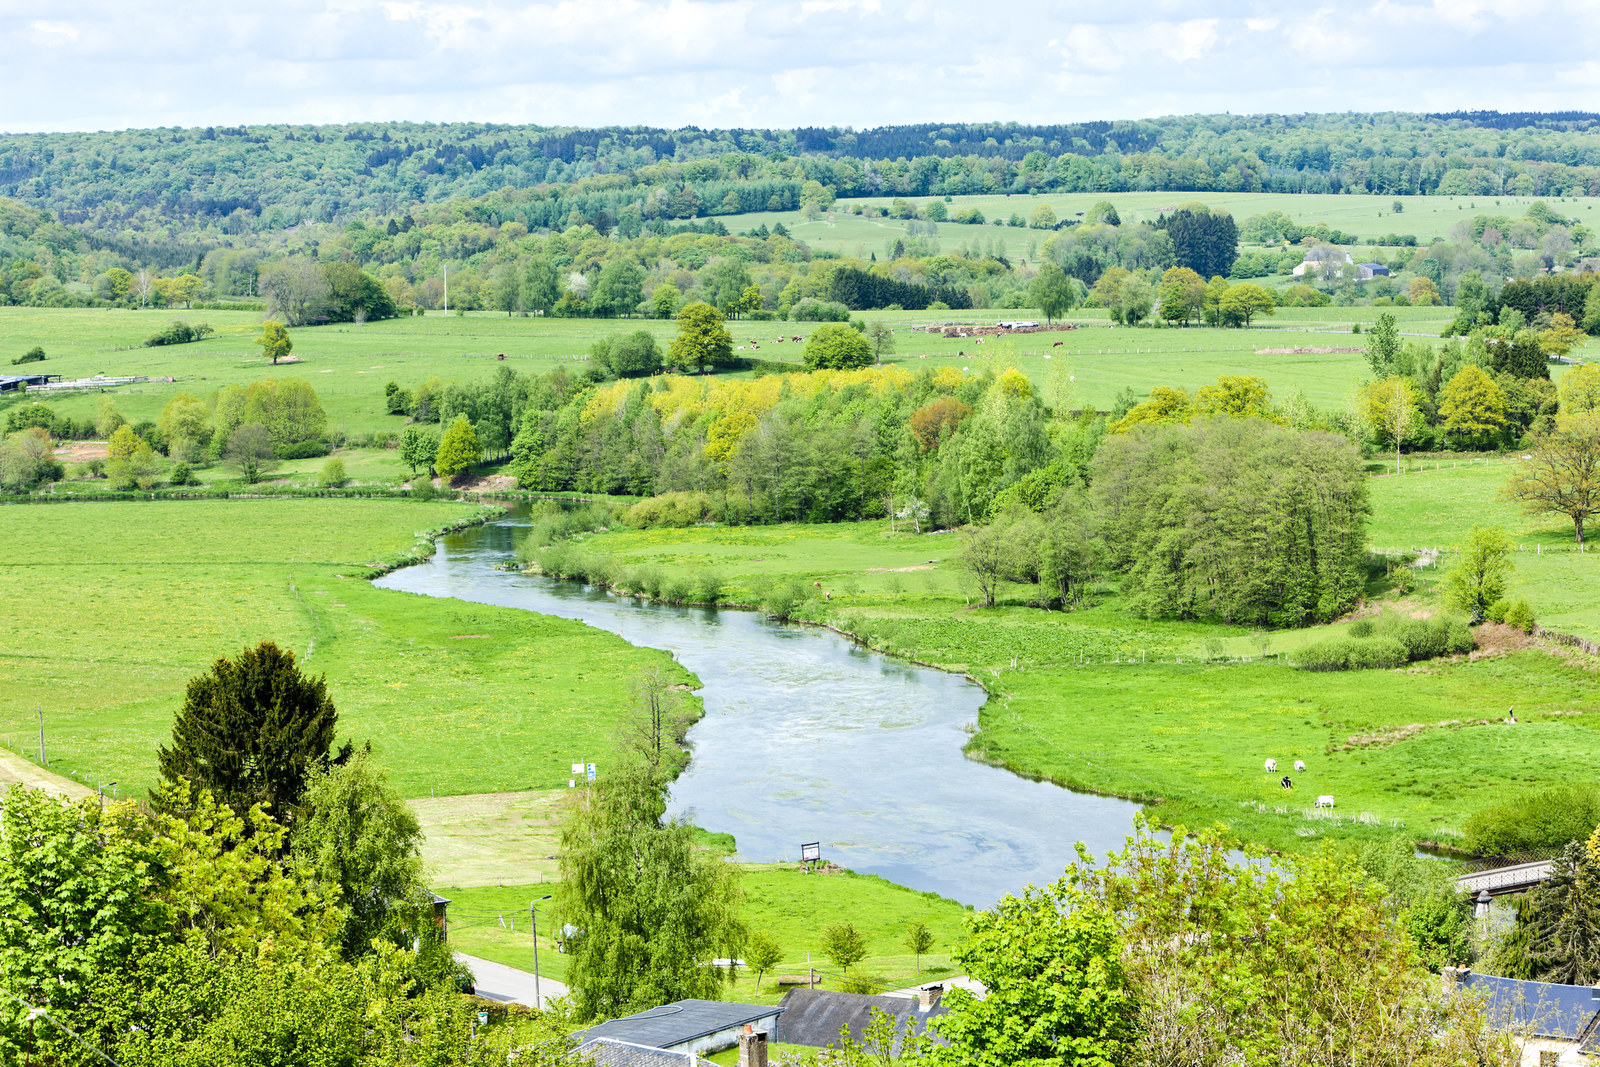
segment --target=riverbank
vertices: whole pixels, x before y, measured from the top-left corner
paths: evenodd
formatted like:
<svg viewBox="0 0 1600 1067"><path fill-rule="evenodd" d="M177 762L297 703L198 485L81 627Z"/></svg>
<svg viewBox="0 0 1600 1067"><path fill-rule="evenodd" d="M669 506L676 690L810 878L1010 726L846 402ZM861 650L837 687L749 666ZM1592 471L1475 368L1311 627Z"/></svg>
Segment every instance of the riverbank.
<svg viewBox="0 0 1600 1067"><path fill-rule="evenodd" d="M785 615L841 632L881 652L975 678L988 692L968 754L1017 774L1157 805L1156 818L1169 825L1222 825L1235 840L1295 851L1327 839L1361 841L1397 836L1446 844L1458 838L1467 815L1505 791L1563 781L1582 770L1592 750L1592 675L1583 659L1551 646L1387 671L1311 675L1283 661L1303 644L1344 631L1349 622L1288 632L1256 633L1217 624L1143 620L1122 611L1113 586L1101 585L1079 611L1047 612L1025 605L1025 587L1004 588L996 608L979 607L958 564L958 534L916 535L875 524L621 531L586 536L569 551L603 558L616 581L629 585L689 583L713 571L730 600L781 606ZM1434 575L1400 608L1426 609ZM1518 731L1492 730L1512 703L1518 707ZM1269 758L1291 773L1293 790L1264 768ZM1335 797L1332 812L1312 804L1323 794ZM1392 521L1379 529L1405 532L1405 523ZM1306 775L1291 771L1295 759L1307 762Z"/></svg>

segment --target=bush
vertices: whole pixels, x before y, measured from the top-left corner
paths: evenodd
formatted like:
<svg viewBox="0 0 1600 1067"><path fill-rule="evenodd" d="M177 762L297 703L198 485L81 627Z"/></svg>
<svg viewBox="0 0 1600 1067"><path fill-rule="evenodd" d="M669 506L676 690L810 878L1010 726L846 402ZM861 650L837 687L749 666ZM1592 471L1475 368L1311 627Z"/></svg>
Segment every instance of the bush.
<svg viewBox="0 0 1600 1067"><path fill-rule="evenodd" d="M1600 789L1588 784L1560 786L1521 795L1484 808L1470 816L1465 825L1465 848L1480 856L1507 857L1530 851L1561 848L1569 842L1586 840L1600 823Z"/></svg>
<svg viewBox="0 0 1600 1067"><path fill-rule="evenodd" d="M824 301L811 296L800 300L791 307L789 317L795 321L824 322L847 322L850 318L850 310L843 304L836 301Z"/></svg>
<svg viewBox="0 0 1600 1067"><path fill-rule="evenodd" d="M343 461L336 457L328 460L322 468L321 479L323 485L329 487L341 487L345 485L348 479Z"/></svg>
<svg viewBox="0 0 1600 1067"><path fill-rule="evenodd" d="M1342 671L1349 669L1350 651L1355 642L1351 639L1334 637L1324 639L1301 648L1295 655L1296 664L1303 670L1322 672Z"/></svg>
<svg viewBox="0 0 1600 1067"><path fill-rule="evenodd" d="M673 604L682 604L690 598L694 591L694 585L688 577L679 575L666 579L662 585L661 598Z"/></svg>
<svg viewBox="0 0 1600 1067"><path fill-rule="evenodd" d="M1526 600L1520 598L1510 606L1504 617L1504 622L1526 633L1531 633L1535 625L1535 618L1532 608Z"/></svg>
<svg viewBox="0 0 1600 1067"><path fill-rule="evenodd" d="M1369 669L1391 669L1402 666L1410 660L1406 646L1393 637L1379 636L1369 640L1352 642L1348 659L1349 670Z"/></svg>
<svg viewBox="0 0 1600 1067"><path fill-rule="evenodd" d="M187 463L181 461L176 463L169 477L169 482L172 486L179 487L200 484L200 480L194 473Z"/></svg>
<svg viewBox="0 0 1600 1067"><path fill-rule="evenodd" d="M1363 618L1352 622L1348 629L1349 636L1353 638L1367 638L1373 634L1374 628L1372 620Z"/></svg>
<svg viewBox="0 0 1600 1067"><path fill-rule="evenodd" d="M1376 620L1362 619L1352 623L1347 637L1330 637L1302 648L1294 657L1302 670L1325 671L1395 668L1409 662L1470 652L1474 644L1471 632L1462 620L1443 616L1421 621L1390 611Z"/></svg>
<svg viewBox="0 0 1600 1067"><path fill-rule="evenodd" d="M35 346L13 361L12 365L19 365L28 363L45 361L46 356L42 347Z"/></svg>
<svg viewBox="0 0 1600 1067"><path fill-rule="evenodd" d="M844 976L839 982L838 988L841 992L869 995L876 995L882 992L887 986L886 980L878 976L858 973Z"/></svg>
<svg viewBox="0 0 1600 1067"><path fill-rule="evenodd" d="M714 605L722 601L724 594L724 584L722 576L714 572L702 572L696 576L694 597L698 603Z"/></svg>
<svg viewBox="0 0 1600 1067"><path fill-rule="evenodd" d="M1512 607L1510 599L1500 598L1487 608L1485 614L1487 619L1496 623L1505 623L1508 610Z"/></svg>
<svg viewBox="0 0 1600 1067"><path fill-rule="evenodd" d="M712 516L712 502L710 496L703 492L679 491L648 498L629 507L622 517L629 526L640 528L668 527L673 528L683 528L707 521Z"/></svg>
<svg viewBox="0 0 1600 1067"><path fill-rule="evenodd" d="M437 491L431 480L424 476L413 479L410 495L414 499L425 501L432 501L437 495Z"/></svg>
<svg viewBox="0 0 1600 1067"><path fill-rule="evenodd" d="M173 320L167 327L145 339L144 346L151 347L191 343L200 340L214 332L213 327L206 323L190 324L181 320Z"/></svg>
<svg viewBox="0 0 1600 1067"><path fill-rule="evenodd" d="M783 621L788 621L796 615L805 599L805 590L797 580L785 583L781 583L768 592L762 603L762 608L770 617Z"/></svg>

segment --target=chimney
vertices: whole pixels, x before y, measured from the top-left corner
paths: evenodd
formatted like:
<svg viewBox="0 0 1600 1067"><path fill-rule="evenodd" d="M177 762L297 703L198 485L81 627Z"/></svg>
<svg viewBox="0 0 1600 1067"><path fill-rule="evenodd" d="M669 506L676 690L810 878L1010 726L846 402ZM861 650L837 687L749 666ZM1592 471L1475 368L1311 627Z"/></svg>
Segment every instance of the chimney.
<svg viewBox="0 0 1600 1067"><path fill-rule="evenodd" d="M764 1032L755 1031L748 1023L739 1037L738 1067L768 1067L768 1050L767 1043L768 1035Z"/></svg>
<svg viewBox="0 0 1600 1067"><path fill-rule="evenodd" d="M920 987L918 991L918 1011L925 1013L938 1003L941 997L943 986L936 984Z"/></svg>

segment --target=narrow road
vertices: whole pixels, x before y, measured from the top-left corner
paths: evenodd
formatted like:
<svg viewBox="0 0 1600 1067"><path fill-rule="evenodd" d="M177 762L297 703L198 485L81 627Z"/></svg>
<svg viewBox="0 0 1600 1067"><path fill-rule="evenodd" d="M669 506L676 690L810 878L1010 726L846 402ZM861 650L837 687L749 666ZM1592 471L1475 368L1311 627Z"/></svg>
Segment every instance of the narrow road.
<svg viewBox="0 0 1600 1067"><path fill-rule="evenodd" d="M560 981L540 975L538 981L538 995L543 998L541 1003L536 996L535 975L529 972L463 953L457 952L453 957L470 968L475 976L477 995L494 1001L519 1003L531 1007L544 1008L551 999L566 995L567 987Z"/></svg>

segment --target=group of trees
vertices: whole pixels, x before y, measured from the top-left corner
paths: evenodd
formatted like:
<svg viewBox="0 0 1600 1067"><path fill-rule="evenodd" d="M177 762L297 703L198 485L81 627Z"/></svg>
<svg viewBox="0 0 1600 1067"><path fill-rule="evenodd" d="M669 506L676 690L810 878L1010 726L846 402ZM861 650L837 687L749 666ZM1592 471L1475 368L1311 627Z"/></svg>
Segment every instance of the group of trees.
<svg viewBox="0 0 1600 1067"><path fill-rule="evenodd" d="M181 391L168 401L155 420L130 425L107 396L94 420L74 420L39 402L12 409L7 418L8 435L0 445L0 488L19 492L62 477L66 472L54 456L54 440L97 437L107 440L107 458L89 461L80 473L93 477L105 475L116 489L149 489L164 477L173 485L188 485L196 467L224 461L232 465L246 482L254 483L280 460L325 455L329 452L327 416L312 386L301 378L271 378L245 385L228 385L205 398Z"/></svg>
<svg viewBox="0 0 1600 1067"><path fill-rule="evenodd" d="M463 975L450 958L421 882L420 827L369 753L348 744L334 749L338 718L323 680L304 675L292 654L265 642L193 679L160 760L164 779L148 803L71 800L19 786L0 798L0 983L10 997L0 1008L0 1056L9 1062L159 1064L225 1062L255 1065L288 1062L375 1067L560 1062L570 1042L545 1019L474 1034L472 1007L458 992Z"/></svg>

